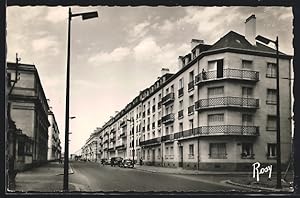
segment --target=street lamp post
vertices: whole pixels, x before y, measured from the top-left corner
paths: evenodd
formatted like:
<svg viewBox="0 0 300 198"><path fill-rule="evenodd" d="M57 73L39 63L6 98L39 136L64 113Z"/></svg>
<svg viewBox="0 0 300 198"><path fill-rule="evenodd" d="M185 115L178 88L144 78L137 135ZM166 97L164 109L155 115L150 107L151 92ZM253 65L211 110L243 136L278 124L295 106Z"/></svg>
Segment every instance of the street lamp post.
<svg viewBox="0 0 300 198"><path fill-rule="evenodd" d="M97 12L93 12L79 13L74 14L71 12L71 8L69 8L68 25L68 33L67 52L67 62L66 91L66 104L65 123L65 144L64 163L64 170L63 185L63 189L64 191L68 191L68 175L69 157L68 159L69 151L69 98L70 78L70 43L71 25L71 21L72 17L81 16L83 21L84 20L98 17L98 13Z"/></svg>
<svg viewBox="0 0 300 198"><path fill-rule="evenodd" d="M132 151L133 159L133 168L135 163L134 158L135 154L135 150L134 143L135 145L134 131L134 119L127 119L127 121L132 122L133 126L133 131L132 129L133 137L133 146L132 144L133 148L133 153Z"/></svg>
<svg viewBox="0 0 300 198"><path fill-rule="evenodd" d="M281 183L281 149L280 130L280 107L279 84L279 43L278 36L277 36L275 41L269 39L259 35L255 39L265 44L274 43L276 47L276 90L277 88L276 95L277 100L276 107L276 117L277 115L276 123L277 131L276 136L277 142L276 140L277 164L277 183L276 187L277 189L281 189L282 188Z"/></svg>

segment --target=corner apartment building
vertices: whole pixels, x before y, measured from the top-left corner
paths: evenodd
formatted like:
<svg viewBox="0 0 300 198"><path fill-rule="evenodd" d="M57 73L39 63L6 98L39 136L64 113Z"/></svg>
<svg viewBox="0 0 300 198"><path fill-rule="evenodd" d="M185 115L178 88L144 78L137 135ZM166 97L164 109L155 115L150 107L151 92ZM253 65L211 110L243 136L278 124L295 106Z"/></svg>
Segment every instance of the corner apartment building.
<svg viewBox="0 0 300 198"><path fill-rule="evenodd" d="M166 70L162 70L162 76L150 87L141 92L138 96L121 111L104 125L99 133L99 138L103 140L103 144L101 158L109 158L115 156L120 156L124 158L132 158L133 152L136 160L142 158L144 162L149 165L172 167L182 167L187 169L210 170L251 170L252 163L257 162L276 165L276 77L276 50L256 42L256 19L253 14L245 22L245 36L232 31L225 35L212 45L205 44L203 40L193 39L191 43L191 52L178 58L179 71L172 75ZM282 163L287 164L291 150L291 97L290 80L280 80L280 120ZM290 64L292 57L280 52L279 56L280 78L290 78Z"/></svg>
<svg viewBox="0 0 300 198"><path fill-rule="evenodd" d="M99 148L100 150L99 143L99 136L97 131L95 130L90 136L87 140L85 144L81 149L81 159L84 159L88 161L92 161L97 162L95 161L100 161L99 158Z"/></svg>
<svg viewBox="0 0 300 198"><path fill-rule="evenodd" d="M15 75L17 74L19 79L15 84L9 97L9 100L11 104L11 118L15 123L18 129L22 130L22 133L31 139L31 144L17 145L17 153L21 155L17 159L17 165L19 162L20 169L23 169L32 165L41 163L47 161L48 143L48 128L50 124L48 120L48 112L49 108L43 88L36 68L34 65L10 63L7 63L7 72L11 79L15 79Z"/></svg>
<svg viewBox="0 0 300 198"><path fill-rule="evenodd" d="M47 157L48 161L52 161L59 160L61 157L61 144L59 136L60 133L58 127L55 117L54 112L53 114L52 110L49 110L48 113L48 118L50 125L48 129L48 155Z"/></svg>

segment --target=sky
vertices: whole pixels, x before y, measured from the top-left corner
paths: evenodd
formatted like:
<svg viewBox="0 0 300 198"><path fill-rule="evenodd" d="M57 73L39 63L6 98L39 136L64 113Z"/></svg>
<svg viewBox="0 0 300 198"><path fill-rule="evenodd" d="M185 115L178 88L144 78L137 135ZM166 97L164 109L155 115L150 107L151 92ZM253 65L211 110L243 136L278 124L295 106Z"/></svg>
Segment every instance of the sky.
<svg viewBox="0 0 300 198"><path fill-rule="evenodd" d="M191 39L202 39L207 44L213 44L228 32L232 30L244 35L244 21L252 14L256 15L256 33L274 40L278 34L280 51L293 56L293 48L292 44L293 36L293 21L292 8L287 7L161 7L108 7L104 6L92 7L83 7L73 6L72 13L98 11L99 18L82 21L80 17L72 18L71 37L71 63L70 116L77 116L70 121L70 154L80 150L89 136L97 127L101 127L117 111L121 110L138 95L140 91L151 85L161 74L161 68L168 68L174 73L178 71L177 62L179 56L189 53L191 49L190 43ZM60 138L64 149L65 96L68 7L48 7L44 6L28 7L11 6L7 8L7 61L14 62L16 52L21 58L20 63L35 65L37 69L47 98L56 118L60 132Z"/></svg>

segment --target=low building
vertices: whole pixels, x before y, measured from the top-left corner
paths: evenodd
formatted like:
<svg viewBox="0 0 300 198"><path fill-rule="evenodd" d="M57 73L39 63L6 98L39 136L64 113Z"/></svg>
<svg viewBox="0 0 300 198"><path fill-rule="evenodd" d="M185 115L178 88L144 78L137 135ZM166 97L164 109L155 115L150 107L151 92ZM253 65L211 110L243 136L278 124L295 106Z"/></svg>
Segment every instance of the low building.
<svg viewBox="0 0 300 198"><path fill-rule="evenodd" d="M48 161L55 161L60 159L61 155L61 148L59 134L60 134L57 123L55 117L54 112L53 114L52 110L49 110L48 113L48 118L50 123L50 127L48 129L48 158L47 156Z"/></svg>
<svg viewBox="0 0 300 198"><path fill-rule="evenodd" d="M20 129L25 138L20 138L25 141L20 141L17 147L18 158L17 159L18 169L25 169L34 165L38 165L47 161L48 143L48 128L50 124L48 120L48 113L49 107L44 92L36 67L34 65L11 63L7 63L7 72L10 78L15 79L16 74L18 79L15 83L11 81L11 86L13 86L12 92L9 96L10 110L11 119L15 122L16 128Z"/></svg>

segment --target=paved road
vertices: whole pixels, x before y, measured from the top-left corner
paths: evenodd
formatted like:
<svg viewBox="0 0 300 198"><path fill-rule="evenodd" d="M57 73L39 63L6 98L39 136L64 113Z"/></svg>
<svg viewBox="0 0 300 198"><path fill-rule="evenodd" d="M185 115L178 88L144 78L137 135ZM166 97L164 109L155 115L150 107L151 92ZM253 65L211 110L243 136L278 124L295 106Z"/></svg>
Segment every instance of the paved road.
<svg viewBox="0 0 300 198"><path fill-rule="evenodd" d="M73 162L71 165L74 172L69 179L71 183L80 186L80 190L87 191L117 191L122 192L135 191L139 192L160 191L193 192L202 191L207 191L212 192L233 190L232 186L204 180L201 176L176 175L160 173L152 173L134 169L105 166L96 163L88 162Z"/></svg>

